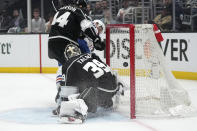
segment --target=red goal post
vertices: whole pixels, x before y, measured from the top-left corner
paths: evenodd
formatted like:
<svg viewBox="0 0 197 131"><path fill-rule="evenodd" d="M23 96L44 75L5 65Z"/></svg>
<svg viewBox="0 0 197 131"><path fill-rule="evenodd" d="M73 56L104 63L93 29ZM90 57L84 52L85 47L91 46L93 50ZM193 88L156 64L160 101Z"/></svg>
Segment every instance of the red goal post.
<svg viewBox="0 0 197 131"><path fill-rule="evenodd" d="M130 116L132 119L136 118L135 115L135 67L132 65L135 65L135 49L134 45L135 41L134 28L135 28L133 24L108 24L106 27L106 65L107 63L110 67L110 29L113 28L129 28L130 40L130 54L133 54L130 57L130 87L131 85L130 90L130 104L134 106L130 106Z"/></svg>

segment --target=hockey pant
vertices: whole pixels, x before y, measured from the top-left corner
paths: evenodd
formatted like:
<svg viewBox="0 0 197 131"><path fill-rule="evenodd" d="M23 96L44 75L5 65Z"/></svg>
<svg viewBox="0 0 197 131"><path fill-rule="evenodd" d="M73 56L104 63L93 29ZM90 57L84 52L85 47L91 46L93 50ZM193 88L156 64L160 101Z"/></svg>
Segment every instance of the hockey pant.
<svg viewBox="0 0 197 131"><path fill-rule="evenodd" d="M48 43L48 54L49 58L54 59L56 59L59 63L63 65L66 61L66 58L64 53L65 51L66 46L70 44L72 44L77 45L67 40L63 39L50 39Z"/></svg>

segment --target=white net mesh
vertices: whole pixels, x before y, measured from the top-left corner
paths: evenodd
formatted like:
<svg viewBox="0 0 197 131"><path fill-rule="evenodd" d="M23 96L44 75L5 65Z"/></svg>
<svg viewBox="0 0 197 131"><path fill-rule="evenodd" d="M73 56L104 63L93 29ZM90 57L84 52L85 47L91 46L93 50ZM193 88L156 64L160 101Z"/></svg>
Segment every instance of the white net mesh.
<svg viewBox="0 0 197 131"><path fill-rule="evenodd" d="M130 78L130 56L135 55L135 115L138 116L152 116L150 117L157 116L179 116L184 115L183 112L191 113L191 109L189 105L191 104L187 91L181 87L181 86L174 77L166 64L164 56L162 51L155 37L153 29L153 25L144 24L142 25L135 25L135 54L130 54L130 39L129 28L115 27L110 29L110 55L111 53L110 61L110 65L114 71L115 69L129 88L130 86L130 80L133 78ZM131 93L126 93L128 98L124 98L124 102L129 100L129 94Z"/></svg>

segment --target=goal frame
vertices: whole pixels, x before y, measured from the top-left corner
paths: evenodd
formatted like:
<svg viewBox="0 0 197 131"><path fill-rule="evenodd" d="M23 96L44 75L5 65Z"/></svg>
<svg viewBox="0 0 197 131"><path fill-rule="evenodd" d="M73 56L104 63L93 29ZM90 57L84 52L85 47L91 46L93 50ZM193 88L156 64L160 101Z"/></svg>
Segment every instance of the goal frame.
<svg viewBox="0 0 197 131"><path fill-rule="evenodd" d="M133 24L108 24L106 27L106 64L110 66L110 29L115 28L129 28L130 44L130 117L131 119L135 119L136 118L135 111L135 29L134 31L135 27Z"/></svg>

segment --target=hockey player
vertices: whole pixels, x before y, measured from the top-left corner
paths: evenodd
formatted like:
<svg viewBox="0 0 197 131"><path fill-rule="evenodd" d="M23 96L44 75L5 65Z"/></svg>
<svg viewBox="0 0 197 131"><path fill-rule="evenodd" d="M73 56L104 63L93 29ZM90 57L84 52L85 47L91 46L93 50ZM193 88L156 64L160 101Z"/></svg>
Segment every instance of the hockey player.
<svg viewBox="0 0 197 131"><path fill-rule="evenodd" d="M57 110L54 110L54 114L58 115L60 119L60 122L65 123L83 123L87 116L88 112L96 113L98 107L109 108L113 106L112 98L119 90L119 88L116 75L114 75L108 66L99 59L96 55L88 53L80 54L80 49L75 45L71 44L66 47L65 51L65 55L66 61L62 66L62 70L64 85L61 85L59 89L56 97L56 101L58 106Z"/></svg>
<svg viewBox="0 0 197 131"><path fill-rule="evenodd" d="M59 75L58 75L56 80L57 86L58 89L59 87L62 79L61 72L61 66L59 66L63 64L67 61L64 55L64 51L67 45L69 44L73 44L77 46L79 46L77 40L79 38L79 34L82 32L92 41L93 41L94 48L101 50L103 49L103 45L101 42L100 36L97 34L97 30L94 25L90 19L87 19L87 17L84 13L81 8L85 8L87 5L87 1L85 0L62 0L61 3L62 7L56 13L52 22L51 30L49 34L48 48L48 52L49 58L57 60L59 65L57 74L61 74Z"/></svg>
<svg viewBox="0 0 197 131"><path fill-rule="evenodd" d="M81 53L90 53L94 51L94 47L95 48L93 43L92 40L85 36L83 32L81 32L80 37L77 41L78 41L79 46ZM104 41L103 43L102 35L104 34L105 26L103 22L99 20L94 20L93 23L94 25L97 30L95 30L97 35L99 35L101 37L102 41L100 45L102 46L100 48L96 47L96 49L100 51L104 50L105 46ZM62 70L61 64L57 65L59 66L58 68L56 80L57 89L60 88L58 87L62 85L60 85L62 82L62 73L61 68ZM90 18L86 16L87 19L91 20Z"/></svg>
<svg viewBox="0 0 197 131"><path fill-rule="evenodd" d="M80 37L77 41L78 41L79 46L81 53L90 53L94 51L94 47L95 48L93 43L91 39L85 36L83 32L81 32ZM94 20L93 23L95 27L98 30L95 30L97 35L99 35L100 36L102 41L100 45L102 46L98 48L97 46L96 48L97 50L102 51L104 50L105 46L104 41L103 43L102 35L104 34L105 26L103 22L99 20ZM62 72L61 70L62 68L60 63L58 66L58 68L56 80L57 89L60 88L58 87L62 85L60 85L62 82ZM87 19L89 19L91 18L88 18L86 15Z"/></svg>
<svg viewBox="0 0 197 131"><path fill-rule="evenodd" d="M85 0L62 0L61 2L64 6L61 7L56 13L52 22L51 30L49 34L48 48L48 52L49 58L54 59L56 59L59 63L64 64L66 61L64 54L65 47L69 44L73 44L78 46L77 40L81 31L92 41L93 41L94 47L94 48L98 49L103 48L101 41L100 36L96 34L96 29L91 21L87 19L86 15L84 13L79 7L83 7L83 8L87 6L87 1Z"/></svg>

